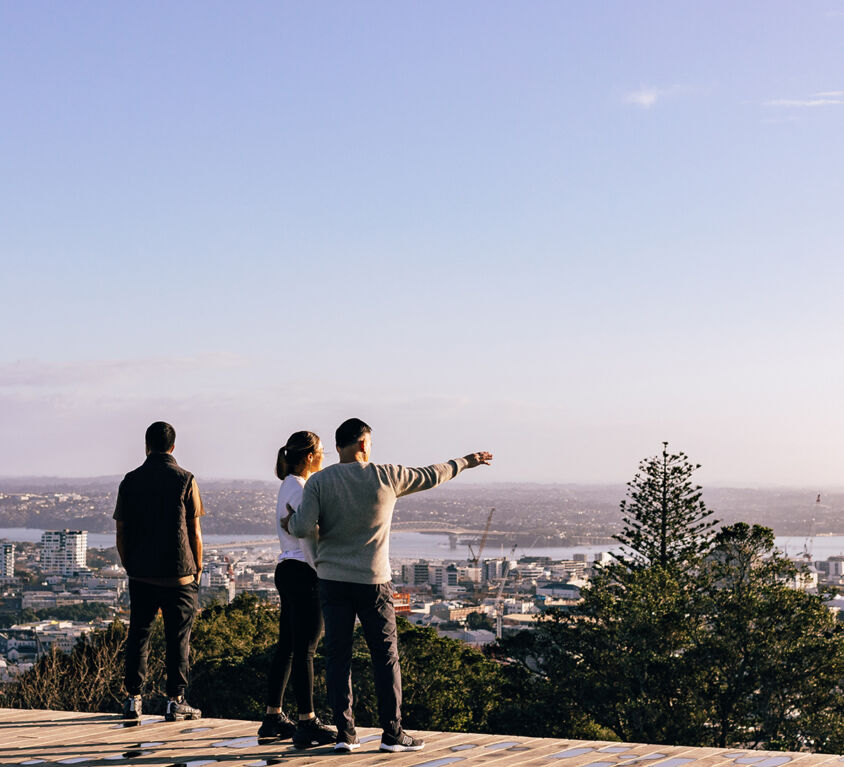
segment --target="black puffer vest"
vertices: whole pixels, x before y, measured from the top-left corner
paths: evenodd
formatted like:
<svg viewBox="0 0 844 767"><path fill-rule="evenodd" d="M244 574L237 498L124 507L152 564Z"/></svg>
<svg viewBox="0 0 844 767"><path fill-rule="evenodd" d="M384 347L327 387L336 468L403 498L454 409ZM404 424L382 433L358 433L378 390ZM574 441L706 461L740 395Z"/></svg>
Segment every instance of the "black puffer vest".
<svg viewBox="0 0 844 767"><path fill-rule="evenodd" d="M139 578L148 577L162 578L192 575L196 573L196 563L189 544L187 530L185 500L189 492L193 475L178 465L172 455L165 453L151 453L141 466L125 476L120 487L125 535L125 563L128 576Z"/></svg>

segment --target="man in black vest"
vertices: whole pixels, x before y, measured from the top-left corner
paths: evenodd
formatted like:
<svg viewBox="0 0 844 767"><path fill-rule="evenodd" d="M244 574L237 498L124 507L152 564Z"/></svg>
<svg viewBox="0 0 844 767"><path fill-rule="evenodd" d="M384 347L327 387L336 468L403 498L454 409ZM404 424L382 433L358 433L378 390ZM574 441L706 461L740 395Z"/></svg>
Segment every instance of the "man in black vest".
<svg viewBox="0 0 844 767"><path fill-rule="evenodd" d="M197 607L198 584L202 567L202 543L200 519L204 512L197 484L192 474L179 466L172 455L175 442L175 429L165 422L155 422L147 429L145 437L147 458L141 466L126 475L120 485L114 514L118 552L129 577L130 623L126 646L125 685L128 695L123 708L123 719L138 719L142 711L141 688L146 675L150 630L160 608L163 616L166 646L167 698L166 721L200 718L202 711L187 704L184 698L189 665L188 660L191 629Z"/></svg>

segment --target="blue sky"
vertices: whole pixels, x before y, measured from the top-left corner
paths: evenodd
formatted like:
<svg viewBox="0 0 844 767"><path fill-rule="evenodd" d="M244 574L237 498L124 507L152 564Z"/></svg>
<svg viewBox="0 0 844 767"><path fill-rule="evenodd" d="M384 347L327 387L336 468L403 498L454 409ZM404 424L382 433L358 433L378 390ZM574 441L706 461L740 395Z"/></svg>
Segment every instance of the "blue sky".
<svg viewBox="0 0 844 767"><path fill-rule="evenodd" d="M423 464L481 448L496 452L496 465L473 478L488 481L619 481L666 439L702 464L701 482L844 486L841 346L844 225L844 2L649 2L203 3L0 2L0 264L3 276L0 359L0 474L118 474L138 461L144 427L153 419L171 420L178 431L177 457L200 476L269 478L275 449L293 429L314 428L329 441L339 420L354 414L373 424L376 460Z"/></svg>

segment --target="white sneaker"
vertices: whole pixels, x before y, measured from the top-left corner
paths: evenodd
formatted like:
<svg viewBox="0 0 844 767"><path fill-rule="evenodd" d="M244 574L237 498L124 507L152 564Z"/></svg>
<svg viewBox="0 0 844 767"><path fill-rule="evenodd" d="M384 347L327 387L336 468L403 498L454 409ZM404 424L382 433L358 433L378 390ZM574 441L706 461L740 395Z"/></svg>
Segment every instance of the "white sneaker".
<svg viewBox="0 0 844 767"><path fill-rule="evenodd" d="M334 747L334 752L350 752L356 749L360 748L361 744L358 738L354 738L354 741L340 740L336 741Z"/></svg>

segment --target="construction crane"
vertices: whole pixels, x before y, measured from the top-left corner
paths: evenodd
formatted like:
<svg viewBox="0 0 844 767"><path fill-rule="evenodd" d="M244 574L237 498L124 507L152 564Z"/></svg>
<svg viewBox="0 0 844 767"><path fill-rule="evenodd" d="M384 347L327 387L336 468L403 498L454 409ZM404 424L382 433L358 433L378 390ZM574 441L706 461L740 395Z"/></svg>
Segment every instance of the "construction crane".
<svg viewBox="0 0 844 767"><path fill-rule="evenodd" d="M487 538L495 508L493 506L489 512L481 539L479 543L477 553L474 550L470 543L468 547L471 555L469 561L472 567L477 567L486 544Z"/></svg>
<svg viewBox="0 0 844 767"><path fill-rule="evenodd" d="M509 574L509 569L504 571L497 591L495 604L496 620L495 626L496 626L495 634L497 639L501 639L503 632L503 590ZM514 544L509 553L507 561L512 561L513 556L518 544Z"/></svg>
<svg viewBox="0 0 844 767"><path fill-rule="evenodd" d="M802 558L807 562L812 562L814 540L816 533L816 521L821 505L821 494L818 492L813 509L812 518L809 533L804 543Z"/></svg>

